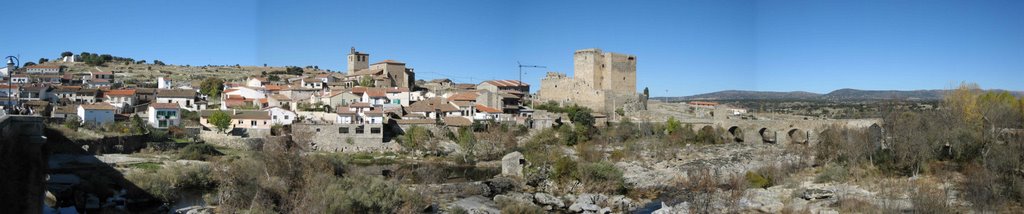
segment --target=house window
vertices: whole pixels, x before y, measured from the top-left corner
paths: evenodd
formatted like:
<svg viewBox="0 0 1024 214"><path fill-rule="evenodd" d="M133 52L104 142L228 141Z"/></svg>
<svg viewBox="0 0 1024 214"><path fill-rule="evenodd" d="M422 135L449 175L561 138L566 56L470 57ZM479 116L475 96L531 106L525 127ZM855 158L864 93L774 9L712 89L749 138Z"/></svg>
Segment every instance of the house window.
<svg viewBox="0 0 1024 214"><path fill-rule="evenodd" d="M381 131L381 129L379 128L371 128L371 133L374 134L379 134Z"/></svg>
<svg viewBox="0 0 1024 214"><path fill-rule="evenodd" d="M273 118L275 120L277 120L278 119L276 115L274 115Z"/></svg>
<svg viewBox="0 0 1024 214"><path fill-rule="evenodd" d="M240 125L243 124L243 120L238 120L238 124Z"/></svg>
<svg viewBox="0 0 1024 214"><path fill-rule="evenodd" d="M289 118L289 115L285 115L284 118L286 120L290 119Z"/></svg>
<svg viewBox="0 0 1024 214"><path fill-rule="evenodd" d="M356 129L356 134L363 134L365 131L363 126L357 126Z"/></svg>
<svg viewBox="0 0 1024 214"><path fill-rule="evenodd" d="M339 129L339 133L344 134L350 133L349 132L349 128L347 127L340 127Z"/></svg>
<svg viewBox="0 0 1024 214"><path fill-rule="evenodd" d="M159 127L163 128L166 127L167 127L167 121L165 120L160 120L159 123Z"/></svg>
<svg viewBox="0 0 1024 214"><path fill-rule="evenodd" d="M251 122L251 126L256 126L257 125L257 121L256 120L252 120Z"/></svg>

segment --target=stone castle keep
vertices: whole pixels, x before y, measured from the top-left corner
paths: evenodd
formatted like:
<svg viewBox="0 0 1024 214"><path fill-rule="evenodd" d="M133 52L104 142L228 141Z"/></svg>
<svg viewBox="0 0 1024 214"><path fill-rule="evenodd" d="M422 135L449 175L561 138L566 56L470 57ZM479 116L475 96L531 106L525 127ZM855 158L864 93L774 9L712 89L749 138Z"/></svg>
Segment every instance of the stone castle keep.
<svg viewBox="0 0 1024 214"><path fill-rule="evenodd" d="M613 112L617 109L630 110L637 110L643 108L636 90L636 56L624 54L605 52L596 48L579 50L574 53L574 72L573 77L567 77L565 73L555 72L548 72L545 78L541 79L541 86L538 92L538 100L542 102L554 101L562 105L571 104L576 104L590 108L598 112L607 113Z"/></svg>

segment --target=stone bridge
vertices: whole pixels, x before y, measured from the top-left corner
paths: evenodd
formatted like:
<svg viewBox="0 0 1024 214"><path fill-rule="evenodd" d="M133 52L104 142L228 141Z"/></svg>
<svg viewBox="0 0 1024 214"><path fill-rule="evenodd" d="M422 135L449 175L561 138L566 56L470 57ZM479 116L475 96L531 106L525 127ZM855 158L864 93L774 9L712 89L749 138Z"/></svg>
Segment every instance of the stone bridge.
<svg viewBox="0 0 1024 214"><path fill-rule="evenodd" d="M698 121L685 122L693 125L694 131L721 129L725 131L722 137L728 142L748 143L795 144L817 144L822 132L831 127L836 126L857 129L866 129L877 139L881 140L883 120L879 119L845 119L811 120L790 119L766 120L721 119L715 119L702 122Z"/></svg>

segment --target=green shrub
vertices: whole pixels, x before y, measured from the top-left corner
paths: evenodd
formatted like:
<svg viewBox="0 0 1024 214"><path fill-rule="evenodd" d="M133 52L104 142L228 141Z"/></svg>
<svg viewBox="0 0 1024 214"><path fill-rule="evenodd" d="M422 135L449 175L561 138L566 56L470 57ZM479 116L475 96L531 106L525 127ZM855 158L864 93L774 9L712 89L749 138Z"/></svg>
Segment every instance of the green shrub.
<svg viewBox="0 0 1024 214"><path fill-rule="evenodd" d="M831 164L826 166L822 172L815 178L815 182L821 183L832 182L842 182L847 180L848 169L842 165L836 164Z"/></svg>
<svg viewBox="0 0 1024 214"><path fill-rule="evenodd" d="M197 143L195 144L191 144L179 150L179 158L183 159L194 160L206 160L213 156L220 156L224 154L211 145L203 143Z"/></svg>
<svg viewBox="0 0 1024 214"><path fill-rule="evenodd" d="M761 188L766 188L771 186L771 181L760 174L755 172L750 171L752 172L747 172L745 176L748 183L750 187Z"/></svg>

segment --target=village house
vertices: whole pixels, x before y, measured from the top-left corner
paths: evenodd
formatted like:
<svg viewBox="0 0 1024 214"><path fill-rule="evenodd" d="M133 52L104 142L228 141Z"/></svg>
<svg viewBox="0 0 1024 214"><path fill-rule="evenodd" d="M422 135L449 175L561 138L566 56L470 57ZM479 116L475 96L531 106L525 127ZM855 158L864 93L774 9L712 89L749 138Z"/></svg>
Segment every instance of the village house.
<svg viewBox="0 0 1024 214"><path fill-rule="evenodd" d="M26 73L33 74L59 74L62 72L63 68L62 66L56 65L33 65L31 66L27 66L25 67L26 71Z"/></svg>
<svg viewBox="0 0 1024 214"><path fill-rule="evenodd" d="M136 88L136 96L138 100L138 103L147 103L152 102L155 98L156 93L157 89L153 88Z"/></svg>
<svg viewBox="0 0 1024 214"><path fill-rule="evenodd" d="M419 101L421 97L417 96L414 96L414 93L410 92L409 88L397 87L390 87L385 90L386 96L388 102L386 104L397 106L408 107L412 102Z"/></svg>
<svg viewBox="0 0 1024 214"><path fill-rule="evenodd" d="M97 80L99 79L106 80L109 82L113 80L114 76L112 72L108 71L92 71L90 72L89 73L91 78L89 79L93 80Z"/></svg>
<svg viewBox="0 0 1024 214"><path fill-rule="evenodd" d="M54 106L51 111L50 116L52 118L61 118L61 119L65 118L69 115L77 115L77 107L79 106Z"/></svg>
<svg viewBox="0 0 1024 214"><path fill-rule="evenodd" d="M133 106L137 104L136 90L132 89L125 89L121 90L109 90L103 92L104 102L110 104L116 108L116 113L121 113L131 111L133 111Z"/></svg>
<svg viewBox="0 0 1024 214"><path fill-rule="evenodd" d="M174 103L153 103L148 105L147 118L148 123L153 127L162 129L167 128L173 126L179 126L181 123L181 117L180 106Z"/></svg>
<svg viewBox="0 0 1024 214"><path fill-rule="evenodd" d="M502 92L502 91L520 95L529 94L530 85L526 83L515 80L490 80L479 83L476 87L476 89L490 91L495 93Z"/></svg>
<svg viewBox="0 0 1024 214"><path fill-rule="evenodd" d="M446 98L440 97L433 97L411 104L406 110L407 114L403 115L403 119L407 118L435 119L439 119L443 117L462 116L459 108L449 102Z"/></svg>
<svg viewBox="0 0 1024 214"><path fill-rule="evenodd" d="M111 80L105 79L90 79L86 84L87 87L92 88L108 88L112 86Z"/></svg>
<svg viewBox="0 0 1024 214"><path fill-rule="evenodd" d="M0 85L0 103L3 103L3 106L7 106L11 105L15 102L17 102L17 94L20 93L20 86L14 85Z"/></svg>
<svg viewBox="0 0 1024 214"><path fill-rule="evenodd" d="M168 77L158 77L157 80L157 89L172 89L173 87L172 80Z"/></svg>
<svg viewBox="0 0 1024 214"><path fill-rule="evenodd" d="M260 109L263 111L267 111L271 116L271 123L274 125L289 125L293 123L296 118L297 120L297 115L295 112L282 108L278 106L270 107Z"/></svg>
<svg viewBox="0 0 1024 214"><path fill-rule="evenodd" d="M303 87L313 89L323 89L324 87L324 82L319 79L315 78L305 78L300 80L300 85Z"/></svg>
<svg viewBox="0 0 1024 214"><path fill-rule="evenodd" d="M79 105L77 111L77 116L81 119L81 123L86 124L103 125L109 123L114 122L114 113L115 107L105 103L96 103L94 104L85 104Z"/></svg>
<svg viewBox="0 0 1024 214"><path fill-rule="evenodd" d="M30 77L26 74L14 74L11 78L10 82L14 84L25 84L30 82Z"/></svg>
<svg viewBox="0 0 1024 214"><path fill-rule="evenodd" d="M33 75L29 75L30 81L38 83L42 83L55 84L62 83L62 79L63 77L62 75L54 74L31 74Z"/></svg>
<svg viewBox="0 0 1024 214"><path fill-rule="evenodd" d="M476 104L474 109L475 111L473 115L473 121L498 121L498 117L503 113L500 109L494 108L479 104Z"/></svg>
<svg viewBox="0 0 1024 214"><path fill-rule="evenodd" d="M273 124L270 113L266 111L252 110L229 110L231 111L224 111L229 114L231 118L231 121L229 129L254 129L258 130L265 129L269 130ZM209 116L215 112L221 110L204 110L200 112L200 124L211 129L216 129L216 127L208 121Z"/></svg>
<svg viewBox="0 0 1024 214"><path fill-rule="evenodd" d="M251 77L246 80L246 86L251 87L264 87L264 86L269 84L270 83L266 78L258 77Z"/></svg>
<svg viewBox="0 0 1024 214"><path fill-rule="evenodd" d="M180 108L191 111L203 110L206 108L205 101L198 100L198 94L195 90L185 89L158 89L156 97L156 103L174 103L179 104Z"/></svg>
<svg viewBox="0 0 1024 214"><path fill-rule="evenodd" d="M20 92L19 90L18 96L21 101L30 101L43 100L50 101L50 95L51 89L49 85L25 85L27 86L22 86Z"/></svg>

